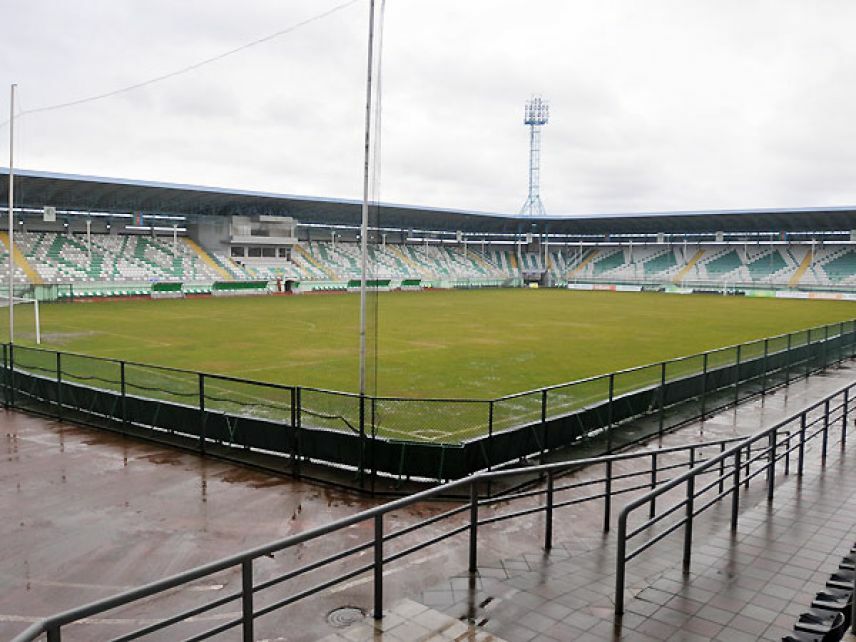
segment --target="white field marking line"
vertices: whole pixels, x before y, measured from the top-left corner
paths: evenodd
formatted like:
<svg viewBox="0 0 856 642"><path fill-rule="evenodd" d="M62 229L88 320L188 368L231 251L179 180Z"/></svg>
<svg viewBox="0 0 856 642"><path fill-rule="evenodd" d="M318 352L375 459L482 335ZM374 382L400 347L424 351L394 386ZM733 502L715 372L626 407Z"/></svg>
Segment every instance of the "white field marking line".
<svg viewBox="0 0 856 642"><path fill-rule="evenodd" d="M385 577L394 573L398 573L408 569L413 566L419 564L446 556L444 553L437 553L415 559L403 566L383 571L382 575ZM373 577L365 577L360 579L347 582L329 590L330 593L338 593L367 583L373 580Z"/></svg>

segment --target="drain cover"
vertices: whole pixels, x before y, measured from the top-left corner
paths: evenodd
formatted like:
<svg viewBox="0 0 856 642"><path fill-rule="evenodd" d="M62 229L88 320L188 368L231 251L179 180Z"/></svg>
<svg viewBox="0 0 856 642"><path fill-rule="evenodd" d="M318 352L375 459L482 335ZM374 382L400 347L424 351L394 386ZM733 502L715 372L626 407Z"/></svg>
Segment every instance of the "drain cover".
<svg viewBox="0 0 856 642"><path fill-rule="evenodd" d="M335 609L329 612L326 617L327 622L332 626L336 628L345 628L365 618L366 616L366 611L360 607L350 606L344 606Z"/></svg>

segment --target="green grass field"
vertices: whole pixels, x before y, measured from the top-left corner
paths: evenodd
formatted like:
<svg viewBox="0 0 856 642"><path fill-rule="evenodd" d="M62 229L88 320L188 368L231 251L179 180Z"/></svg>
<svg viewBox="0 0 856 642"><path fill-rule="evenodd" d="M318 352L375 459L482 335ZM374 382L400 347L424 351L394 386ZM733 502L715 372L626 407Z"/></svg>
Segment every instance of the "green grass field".
<svg viewBox="0 0 856 642"><path fill-rule="evenodd" d="M423 397L493 397L566 381L856 317L856 306L849 302L760 299L730 297L521 289L380 294L378 298L377 366L379 395ZM279 383L352 391L358 386L358 295L338 295L145 301L139 300L42 305L43 347ZM32 344L33 330L30 306L18 306L17 340Z"/></svg>

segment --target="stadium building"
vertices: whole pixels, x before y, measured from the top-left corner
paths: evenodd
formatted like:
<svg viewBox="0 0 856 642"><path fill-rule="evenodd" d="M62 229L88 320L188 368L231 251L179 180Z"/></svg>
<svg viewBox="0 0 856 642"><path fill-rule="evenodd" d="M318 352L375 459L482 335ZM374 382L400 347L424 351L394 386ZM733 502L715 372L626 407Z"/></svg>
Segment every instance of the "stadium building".
<svg viewBox="0 0 856 642"><path fill-rule="evenodd" d="M416 287L435 288L516 286L527 283L576 288L664 289L668 291L708 291L794 297L829 296L848 298L856 283L856 254L853 250L856 210L848 207L635 214L537 218L382 204L373 209L370 271L384 288ZM353 288L360 277L359 202L180 185L20 171L15 226L14 281L44 298L102 297L157 294L160 284L172 284L169 290L188 294L263 291L296 293ZM8 238L3 236L3 273L8 281ZM7 198L5 180L0 199Z"/></svg>
<svg viewBox="0 0 856 642"><path fill-rule="evenodd" d="M395 640L838 640L845 633L853 606L856 476L853 472L856 318L490 399L406 399L324 390L47 350L11 342L3 345L2 392L7 418L5 483L10 517L0 528L8 590L0 599L0 631L16 640L174 639ZM856 296L856 208L825 208L533 217L384 204L372 207L368 284L374 290L513 288L526 287L853 300ZM359 202L192 186L24 171L16 172L14 232L2 232L1 290L12 278L18 299L76 306L78 301L132 297L270 296L355 290L361 282ZM0 175L0 203L9 198Z"/></svg>

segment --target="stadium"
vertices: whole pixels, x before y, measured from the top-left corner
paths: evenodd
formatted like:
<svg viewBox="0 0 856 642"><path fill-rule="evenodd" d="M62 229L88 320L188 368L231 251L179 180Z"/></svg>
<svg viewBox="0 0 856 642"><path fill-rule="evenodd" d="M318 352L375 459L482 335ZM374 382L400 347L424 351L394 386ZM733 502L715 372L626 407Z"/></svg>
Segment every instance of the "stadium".
<svg viewBox="0 0 856 642"><path fill-rule="evenodd" d="M147 5L148 16L122 6L24 7L10 13L10 71L9 165L0 169L0 391L4 440L0 504L0 638L20 642L171 640L458 642L772 640L798 642L856 640L856 435L856 206L848 183L852 159L823 144L848 132L834 111L849 102L837 74L822 75L841 17L802 18L803 38L788 47L764 34L790 31L795 13L678 6L595 10L558 3L541 9L452 4L343 1L326 8L295 7ZM507 97L542 81L557 91L561 119L546 176L560 208L549 213L540 199L541 135L551 118L549 100L533 93L522 111L529 143L528 194L521 210L511 170ZM744 203L815 202L819 207L715 207ZM16 37L44 25L43 52ZM368 5L368 23L357 28L351 6ZM712 29L726 14L735 17L728 29ZM360 159L362 199L353 195Z"/></svg>
<svg viewBox="0 0 856 642"><path fill-rule="evenodd" d="M4 345L6 406L278 474L413 501L413 493L441 494L453 502L462 484L486 474L498 477L478 492L482 502L531 495L546 471L579 459L635 461L655 438L670 468L687 466L668 458L688 456L675 442L687 427L795 385L851 358L856 337L851 301L856 295L856 253L852 248L856 209L697 212L568 218L509 216L380 204L375 215L384 225L371 229L369 274L378 322L375 393L361 396L355 392L353 331L359 285L359 203L26 171L20 173L12 251L5 235L3 277L15 282L16 343ZM738 438L714 432L689 448L690 460L708 461L704 447L727 448ZM825 404L824 427L846 420L849 402ZM642 473L609 473L608 487ZM765 471L764 452L748 454ZM645 334L644 349L631 336Z"/></svg>

